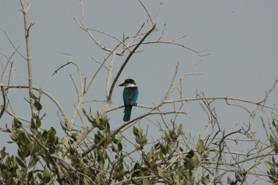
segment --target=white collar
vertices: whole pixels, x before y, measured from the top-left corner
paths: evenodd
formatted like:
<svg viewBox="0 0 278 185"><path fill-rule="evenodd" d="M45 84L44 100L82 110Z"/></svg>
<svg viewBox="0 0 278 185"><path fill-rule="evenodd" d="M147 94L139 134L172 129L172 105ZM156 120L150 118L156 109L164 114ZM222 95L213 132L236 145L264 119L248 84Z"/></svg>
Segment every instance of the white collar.
<svg viewBox="0 0 278 185"><path fill-rule="evenodd" d="M137 85L135 84L127 84L126 87L137 87Z"/></svg>

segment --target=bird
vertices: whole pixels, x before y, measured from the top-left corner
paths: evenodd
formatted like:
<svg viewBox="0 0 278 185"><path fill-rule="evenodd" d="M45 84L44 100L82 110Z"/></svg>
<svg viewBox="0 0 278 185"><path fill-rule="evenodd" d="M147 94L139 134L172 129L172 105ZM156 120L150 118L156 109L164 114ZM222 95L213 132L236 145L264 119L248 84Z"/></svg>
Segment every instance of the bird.
<svg viewBox="0 0 278 185"><path fill-rule="evenodd" d="M124 87L123 93L124 109L124 114L123 121L125 121L125 122L130 120L131 114L132 106L136 106L137 104L137 102L136 102L138 98L139 92L138 88L134 79L128 78L129 79L124 79L126 80L122 83L118 85Z"/></svg>

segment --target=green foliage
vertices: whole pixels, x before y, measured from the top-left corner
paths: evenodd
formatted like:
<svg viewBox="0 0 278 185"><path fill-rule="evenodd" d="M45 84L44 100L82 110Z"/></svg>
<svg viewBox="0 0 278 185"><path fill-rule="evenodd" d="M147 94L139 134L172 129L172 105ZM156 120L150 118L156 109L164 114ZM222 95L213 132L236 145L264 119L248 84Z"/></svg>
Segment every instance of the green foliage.
<svg viewBox="0 0 278 185"><path fill-rule="evenodd" d="M55 128L42 129L43 121L38 114L34 115L29 129L24 127L20 119L15 118L9 128L11 141L17 145L17 155L8 154L4 146L0 152L0 181L4 184L24 184L28 185L61 184L65 185L78 184L87 185L94 184L98 185L115 184L122 184L149 185L161 182L165 184L174 185L191 185L200 184L207 185L214 181L213 176L209 173L200 173L206 163L213 159L211 156L212 150L207 146L207 142L200 138L196 142L194 146L184 149L180 143L183 136L182 126L174 124L163 131L162 137L154 142L149 141L145 131L141 128L137 126L133 126L132 131L134 139L134 150L128 153L126 145L120 132L110 131L110 124L106 115L98 113L94 115L83 110L83 112L92 127L90 138L91 142L83 146L75 145L83 133L72 130L66 130L66 136L58 136ZM271 161L266 161L267 169L267 174L273 185L278 183L278 176L277 163L273 157ZM278 129L274 120L272 124L275 131L269 137L269 141L273 149L273 152L277 153L277 137ZM234 179L233 183L242 183L246 181L247 172L243 170L234 171ZM87 151L90 147L90 151L84 156L84 146ZM131 156L134 152L135 157Z"/></svg>
<svg viewBox="0 0 278 185"><path fill-rule="evenodd" d="M267 161L266 163L267 169L267 174L269 178L274 185L278 184L278 163L276 162L274 157L273 156L271 161Z"/></svg>
<svg viewBox="0 0 278 185"><path fill-rule="evenodd" d="M201 179L201 183L204 185L208 185L210 181L210 175L204 175L206 176L202 176Z"/></svg>
<svg viewBox="0 0 278 185"><path fill-rule="evenodd" d="M35 108L37 111L41 111L42 110L42 106L40 102L40 100L42 93L40 89L39 92L39 96L34 95L36 94L31 94L31 97L33 101L33 104Z"/></svg>
<svg viewBox="0 0 278 185"><path fill-rule="evenodd" d="M275 135L270 134L269 137L269 141L272 147L273 147L273 151L276 153L278 153L278 125L276 124L274 119L273 119L272 124L273 128L274 128L276 133L275 134Z"/></svg>
<svg viewBox="0 0 278 185"><path fill-rule="evenodd" d="M196 150L201 156L206 150L203 140L199 139L197 143Z"/></svg>
<svg viewBox="0 0 278 185"><path fill-rule="evenodd" d="M277 185L278 183L278 164L275 159L276 158L272 157L271 160L266 161L267 173L267 174L269 178L272 183L272 184ZM277 155L278 151L278 125L276 123L275 118L273 118L272 125L274 129L274 131L272 135L269 135L269 141L272 147L273 150Z"/></svg>
<svg viewBox="0 0 278 185"><path fill-rule="evenodd" d="M240 171L236 171L235 174L236 181L242 183L245 181L247 173L245 170L238 170Z"/></svg>
<svg viewBox="0 0 278 185"><path fill-rule="evenodd" d="M127 147L121 134L110 130L110 124L107 116L99 113L93 115L83 110L83 112L92 127L90 138L90 142L83 146L76 145L77 140L81 137L82 133L72 130L66 130L66 136L58 136L55 128L42 129L43 121L38 114L34 115L32 123L30 128L24 128L20 119L15 118L9 128L11 141L17 145L17 155L8 154L4 146L0 152L0 181L4 184L24 184L28 185L61 184L67 185L76 184L88 185L93 184L99 185L114 184L122 184L149 185L161 182L162 183L172 185L193 185L198 184L207 185L216 180L210 173L204 172L200 175L203 166L215 158L211 158L213 151L207 145L206 141L200 138L196 142L193 146L184 149L180 143L183 136L182 126L174 124L163 131L162 137L154 142L150 142L146 133L142 128L135 126L132 129L133 137L135 142L133 151L127 153ZM278 176L277 163L273 157L271 161L266 162L267 170L267 174L273 185L278 183ZM277 137L278 129L274 120L272 124L274 131L269 137L270 146L272 146L273 152L277 153ZM242 183L246 181L247 172L243 170L238 170L234 172L234 183ZM84 146L86 151L91 148L89 152L84 156ZM136 154L135 158L130 154Z"/></svg>
<svg viewBox="0 0 278 185"><path fill-rule="evenodd" d="M143 147L146 143L147 145L147 139L145 135L143 133L143 129L141 128L133 127L133 135L134 133L136 143L140 146L141 149L143 149Z"/></svg>

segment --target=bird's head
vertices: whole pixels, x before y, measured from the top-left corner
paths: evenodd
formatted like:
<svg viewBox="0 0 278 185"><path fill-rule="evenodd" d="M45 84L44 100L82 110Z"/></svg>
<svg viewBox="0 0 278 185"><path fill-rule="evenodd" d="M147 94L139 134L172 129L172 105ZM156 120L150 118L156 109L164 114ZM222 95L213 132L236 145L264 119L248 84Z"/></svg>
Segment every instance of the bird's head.
<svg viewBox="0 0 278 185"><path fill-rule="evenodd" d="M124 82L119 85L119 86L132 87L136 87L136 82L132 79L126 79Z"/></svg>

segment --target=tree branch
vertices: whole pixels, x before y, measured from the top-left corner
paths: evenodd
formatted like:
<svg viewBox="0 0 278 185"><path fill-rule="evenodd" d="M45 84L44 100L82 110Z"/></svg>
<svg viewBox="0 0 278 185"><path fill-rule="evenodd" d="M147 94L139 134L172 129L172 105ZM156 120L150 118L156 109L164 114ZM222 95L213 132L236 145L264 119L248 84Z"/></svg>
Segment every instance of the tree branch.
<svg viewBox="0 0 278 185"><path fill-rule="evenodd" d="M25 39L26 57L27 66L28 74L28 83L30 106L32 118L33 118L35 114L35 110L33 96L32 89L33 91L32 84L32 57L30 43L30 39L29 41L30 35L30 31L31 27L35 24L30 23L32 24L29 23L29 18L28 13L30 4L25 1L27 0L20 0L22 10L21 8L21 10L23 17L24 25Z"/></svg>
<svg viewBox="0 0 278 185"><path fill-rule="evenodd" d="M123 70L129 61L132 56L139 47L143 42L154 30L156 26L155 23L147 33L146 31L146 33L139 42L133 49L129 54L124 62L120 68L116 76L113 81L108 95L107 100L108 103L111 102L112 96L113 91L116 83Z"/></svg>
<svg viewBox="0 0 278 185"><path fill-rule="evenodd" d="M3 103L0 113L0 120L3 115L6 107L6 96L5 91L3 86L1 86L1 91L3 102Z"/></svg>

